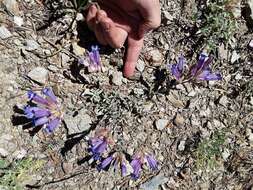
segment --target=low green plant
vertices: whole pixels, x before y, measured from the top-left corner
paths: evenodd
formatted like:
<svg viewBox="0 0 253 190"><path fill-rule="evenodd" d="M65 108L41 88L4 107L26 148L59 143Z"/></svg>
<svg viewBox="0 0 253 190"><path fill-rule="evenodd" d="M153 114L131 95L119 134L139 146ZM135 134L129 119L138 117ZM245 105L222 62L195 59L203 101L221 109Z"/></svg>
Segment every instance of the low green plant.
<svg viewBox="0 0 253 190"><path fill-rule="evenodd" d="M236 21L231 12L226 6L229 2L229 0L212 0L199 11L194 17L194 21L199 30L198 30L197 34L202 38L205 46L210 50L211 50L215 51L219 44L223 43L227 46L230 39L234 36L237 26L237 25Z"/></svg>
<svg viewBox="0 0 253 190"><path fill-rule="evenodd" d="M20 160L12 162L14 163L9 164L4 160L0 160L0 189L7 190L20 190L24 189L24 185L23 182L30 179L30 176L36 171L40 170L44 164L44 161L40 160L34 160L31 158L27 158Z"/></svg>
<svg viewBox="0 0 253 190"><path fill-rule="evenodd" d="M211 137L210 139L206 139L204 140L199 144L195 153L196 161L196 165L197 169L199 169L212 170L216 168L217 164L217 160L221 154L225 141L225 135L224 131L215 131Z"/></svg>

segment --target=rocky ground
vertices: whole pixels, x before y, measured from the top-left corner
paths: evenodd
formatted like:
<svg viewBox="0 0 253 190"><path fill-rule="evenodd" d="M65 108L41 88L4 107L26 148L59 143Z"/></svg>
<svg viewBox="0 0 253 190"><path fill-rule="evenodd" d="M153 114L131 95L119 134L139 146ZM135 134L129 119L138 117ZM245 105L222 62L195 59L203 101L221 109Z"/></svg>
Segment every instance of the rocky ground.
<svg viewBox="0 0 253 190"><path fill-rule="evenodd" d="M166 64L175 63L180 53L184 54L189 65L195 63L200 52L205 47L194 31L193 12L198 9L199 2L177 0L172 2L161 0L162 14L162 25L146 37L144 47L138 62L136 76L131 80L123 78L121 71L123 66L122 57L124 49L113 50L108 47L101 47L101 57L104 68L101 73L87 73L84 69L79 70L76 59L84 54L89 46L97 41L83 21L82 14L78 14L69 1L52 1L28 0L22 1L2 0L0 12L0 155L0 189L154 189L253 189L253 86L252 73L253 49L252 18L249 11L253 14L252 1L243 1L231 11L242 11L235 18L238 27L227 45L221 42L213 52L216 58L213 68L222 73L223 81L202 82L198 83L187 82L180 85L174 80ZM159 163L159 170L153 173L145 167L139 180L133 181L130 176L122 177L111 169L99 172L88 160L87 141L98 127L106 127L111 130L118 149L130 156L139 149L146 149L154 154ZM27 103L27 90L40 91L44 86L51 87L60 100L64 111L64 121L53 134L48 135L39 128L31 128L19 109Z"/></svg>

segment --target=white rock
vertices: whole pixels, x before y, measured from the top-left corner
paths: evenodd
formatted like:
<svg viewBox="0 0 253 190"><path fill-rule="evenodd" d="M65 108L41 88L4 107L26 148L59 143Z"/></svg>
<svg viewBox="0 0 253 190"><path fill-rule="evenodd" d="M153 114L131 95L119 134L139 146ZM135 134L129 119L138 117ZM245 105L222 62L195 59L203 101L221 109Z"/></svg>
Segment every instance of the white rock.
<svg viewBox="0 0 253 190"><path fill-rule="evenodd" d="M218 49L219 51L219 55L221 58L222 59L227 59L228 57L228 51L229 50L225 49L225 47L223 43L222 45L220 45Z"/></svg>
<svg viewBox="0 0 253 190"><path fill-rule="evenodd" d="M162 59L163 57L161 53L158 49L153 49L155 50L152 50L148 52L147 58L151 63L152 61L152 65L155 66L160 66L162 62Z"/></svg>
<svg viewBox="0 0 253 190"><path fill-rule="evenodd" d="M231 63L233 63L237 61L240 57L240 55L235 51L233 51L232 54L231 59Z"/></svg>
<svg viewBox="0 0 253 190"><path fill-rule="evenodd" d="M220 104L226 107L228 103L228 101L227 96L222 96L219 101Z"/></svg>
<svg viewBox="0 0 253 190"><path fill-rule="evenodd" d="M249 104L250 103L253 107L253 96L251 97L250 98Z"/></svg>
<svg viewBox="0 0 253 190"><path fill-rule="evenodd" d="M178 126L182 126L184 123L184 118L179 114L177 114L174 120L174 123Z"/></svg>
<svg viewBox="0 0 253 190"><path fill-rule="evenodd" d="M157 120L155 124L156 124L156 128L159 130L162 130L168 125L169 121L170 120L164 119L160 119L158 120Z"/></svg>
<svg viewBox="0 0 253 190"><path fill-rule="evenodd" d="M12 36L11 32L4 26L0 26L0 38L2 39L6 39Z"/></svg>
<svg viewBox="0 0 253 190"><path fill-rule="evenodd" d="M145 62L143 60L139 59L137 63L136 67L139 72L143 72L145 68Z"/></svg>
<svg viewBox="0 0 253 190"><path fill-rule="evenodd" d="M163 184L168 182L169 179L168 178L163 175L165 174L160 174L154 177L150 180L141 185L140 188L144 190L154 190L158 189L159 186Z"/></svg>
<svg viewBox="0 0 253 190"><path fill-rule="evenodd" d="M17 26L21 27L24 23L23 18L18 16L14 16L13 20L14 18L14 22Z"/></svg>
<svg viewBox="0 0 253 190"><path fill-rule="evenodd" d="M33 80L42 84L45 84L48 78L48 70L43 67L37 67L33 69L28 73L28 77L29 77Z"/></svg>
<svg viewBox="0 0 253 190"><path fill-rule="evenodd" d="M239 72L235 77L236 80L241 80L242 78L242 76Z"/></svg>
<svg viewBox="0 0 253 190"><path fill-rule="evenodd" d="M249 48L253 49L253 38L249 43Z"/></svg>
<svg viewBox="0 0 253 190"><path fill-rule="evenodd" d="M3 0L3 3L6 9L10 12L15 15L18 15L19 13L19 9L18 4L16 0Z"/></svg>
<svg viewBox="0 0 253 190"><path fill-rule="evenodd" d="M27 151L25 149L21 149L21 150L16 151L13 153L14 157L16 157L18 159L22 159L27 155Z"/></svg>
<svg viewBox="0 0 253 190"><path fill-rule="evenodd" d="M222 157L226 162L228 158L229 158L230 154L229 150L227 149L225 149L222 153Z"/></svg>
<svg viewBox="0 0 253 190"><path fill-rule="evenodd" d="M26 50L31 51L35 50L39 48L39 45L36 41L27 39L25 43L26 48L25 46Z"/></svg>
<svg viewBox="0 0 253 190"><path fill-rule="evenodd" d="M178 146L178 150L180 151L183 151L185 149L185 145L186 141L184 140L180 141L180 142Z"/></svg>
<svg viewBox="0 0 253 190"><path fill-rule="evenodd" d="M9 154L10 153L6 150L2 148L0 148L0 156L3 157L7 157Z"/></svg>
<svg viewBox="0 0 253 190"><path fill-rule="evenodd" d="M81 132L89 130L91 126L90 125L92 122L91 118L87 113L86 114L87 110L83 109L79 111L78 115L74 117L70 116L65 116L65 122L66 122L69 134L81 133Z"/></svg>
<svg viewBox="0 0 253 190"><path fill-rule="evenodd" d="M247 2L249 7L251 10L251 15L250 15L253 20L253 0L248 0L248 2Z"/></svg>
<svg viewBox="0 0 253 190"><path fill-rule="evenodd" d="M112 83L117 86L118 86L122 85L122 81L123 77L122 72L121 72L116 71L112 73Z"/></svg>
<svg viewBox="0 0 253 190"><path fill-rule="evenodd" d="M84 17L82 13L77 13L76 18L77 21L83 21L84 19Z"/></svg>

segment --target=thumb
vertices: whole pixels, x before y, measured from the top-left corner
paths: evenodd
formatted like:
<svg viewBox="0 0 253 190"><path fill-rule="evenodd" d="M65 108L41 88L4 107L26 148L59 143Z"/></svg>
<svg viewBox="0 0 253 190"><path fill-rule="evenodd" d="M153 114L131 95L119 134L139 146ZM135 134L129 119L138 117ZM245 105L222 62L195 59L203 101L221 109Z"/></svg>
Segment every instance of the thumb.
<svg viewBox="0 0 253 190"><path fill-rule="evenodd" d="M137 40L135 35L130 33L128 37L128 40L127 51L124 58L124 68L123 73L126 78L128 78L134 75L135 67L137 63L139 57L143 44L143 38Z"/></svg>

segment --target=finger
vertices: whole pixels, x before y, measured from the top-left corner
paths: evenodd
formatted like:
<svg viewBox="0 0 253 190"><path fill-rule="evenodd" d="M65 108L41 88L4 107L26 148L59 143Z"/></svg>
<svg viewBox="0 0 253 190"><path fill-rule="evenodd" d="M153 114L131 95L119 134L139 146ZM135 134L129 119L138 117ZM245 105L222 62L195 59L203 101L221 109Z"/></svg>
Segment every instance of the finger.
<svg viewBox="0 0 253 190"><path fill-rule="evenodd" d="M96 19L97 9L95 5L91 5L89 8L88 14L87 14L86 18L86 22L88 26L91 30L94 30L95 28L95 23Z"/></svg>
<svg viewBox="0 0 253 190"><path fill-rule="evenodd" d="M96 14L96 19L97 23L101 22L102 19L107 17L107 13L103 10L98 10Z"/></svg>
<svg viewBox="0 0 253 190"><path fill-rule="evenodd" d="M104 36L103 34L103 30L100 25L101 24L96 24L95 26L95 30L94 30L96 37L100 44L105 45L107 45L107 41Z"/></svg>
<svg viewBox="0 0 253 190"><path fill-rule="evenodd" d="M128 44L127 51L125 55L125 63L123 72L124 76L128 78L134 75L135 67L137 63L138 59L139 56L143 45L143 38L139 39L137 39L135 35L131 34L129 34L128 39Z"/></svg>
<svg viewBox="0 0 253 190"><path fill-rule="evenodd" d="M143 21L140 27L139 28L139 37L142 38L143 38L144 34L152 29L159 27L161 22L161 14L159 0L140 0L137 5L140 12L142 16L143 20Z"/></svg>
<svg viewBox="0 0 253 190"><path fill-rule="evenodd" d="M108 18L103 18L101 19L99 25L100 23L102 30L103 28L103 34L105 39L110 46L114 48L121 48L126 40L128 34L127 31L124 30L116 26L113 21L110 18L106 17Z"/></svg>

